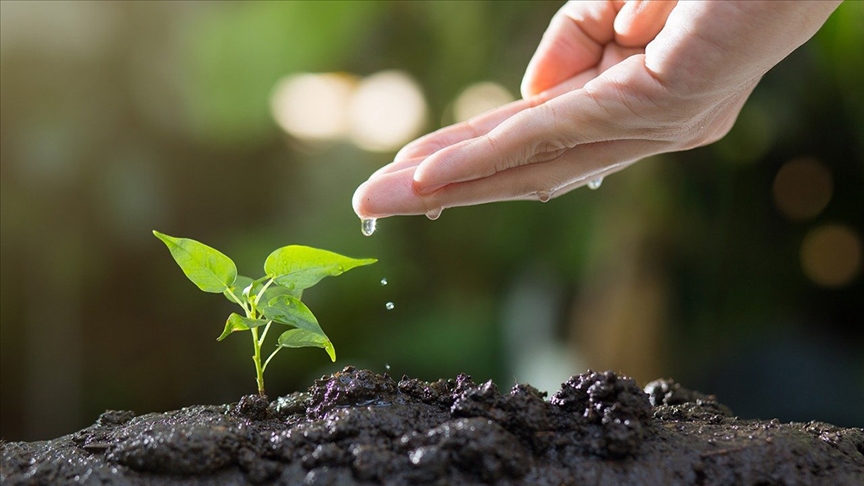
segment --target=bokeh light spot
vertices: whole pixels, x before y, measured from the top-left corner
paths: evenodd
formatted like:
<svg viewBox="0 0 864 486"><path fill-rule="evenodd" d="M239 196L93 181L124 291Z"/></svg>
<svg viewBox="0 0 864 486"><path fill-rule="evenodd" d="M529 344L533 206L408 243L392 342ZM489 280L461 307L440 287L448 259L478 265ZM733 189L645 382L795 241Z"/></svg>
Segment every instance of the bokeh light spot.
<svg viewBox="0 0 864 486"><path fill-rule="evenodd" d="M831 172L824 164L813 158L800 158L789 161L782 166L775 177L773 185L773 196L776 207L788 219L798 221L810 219L818 215L827 205L832 196L833 184Z"/></svg>
<svg viewBox="0 0 864 486"><path fill-rule="evenodd" d="M358 84L354 76L341 73L329 73L317 74L305 73L285 77L276 84L271 97L271 109L274 119L281 128L291 135L303 140L316 141L330 141L344 138L347 132L348 120L347 111L351 98Z"/></svg>
<svg viewBox="0 0 864 486"><path fill-rule="evenodd" d="M850 228L844 225L833 224L815 228L806 235L801 246L801 262L802 268L807 277L820 286L831 287L841 287L851 282L860 273L862 260L862 245L860 237Z"/></svg>
<svg viewBox="0 0 864 486"><path fill-rule="evenodd" d="M376 152L394 151L418 135L425 123L427 106L425 99L419 86L408 74L398 71L383 71L365 78L358 87L351 100L348 113L349 121L349 137L359 147L365 150Z"/></svg>
<svg viewBox="0 0 864 486"><path fill-rule="evenodd" d="M454 117L457 122L465 121L485 112L510 102L514 100L513 95L505 88L499 84L492 82L480 82L469 86L462 91L454 102L453 109L453 113Z"/></svg>

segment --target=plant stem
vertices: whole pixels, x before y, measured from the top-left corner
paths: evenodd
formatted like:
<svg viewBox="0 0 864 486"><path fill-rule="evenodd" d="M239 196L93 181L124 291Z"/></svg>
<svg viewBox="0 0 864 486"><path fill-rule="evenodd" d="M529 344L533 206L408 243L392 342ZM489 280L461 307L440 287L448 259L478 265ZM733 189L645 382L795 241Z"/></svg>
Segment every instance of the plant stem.
<svg viewBox="0 0 864 486"><path fill-rule="evenodd" d="M248 318L251 311L249 307L238 298L230 288L226 289L231 297L233 298L235 302L243 308L246 313Z"/></svg>
<svg viewBox="0 0 864 486"><path fill-rule="evenodd" d="M256 379L258 387L258 392L260 396L265 396L263 369L261 362L261 355L260 344L258 336L258 328L252 328L251 330L253 341L253 346L254 350L253 359L256 370Z"/></svg>
<svg viewBox="0 0 864 486"><path fill-rule="evenodd" d="M270 355L264 363L262 369L262 373L265 369L266 371L267 366L272 359L282 347L281 346L277 346L276 348Z"/></svg>
<svg viewBox="0 0 864 486"><path fill-rule="evenodd" d="M254 301L254 305L257 307L258 303L259 305L260 300L269 286L274 282L274 278L270 278L267 282L258 293Z"/></svg>
<svg viewBox="0 0 864 486"><path fill-rule="evenodd" d="M267 334L273 321L267 321L269 322L265 325L264 330L259 340L259 346L263 346L263 344L265 340Z"/></svg>
<svg viewBox="0 0 864 486"><path fill-rule="evenodd" d="M259 339L258 327L251 329L253 344L253 354L252 358L256 369L256 380L258 388L258 392L260 396L265 396L263 372L267 362L262 367L261 358L261 347L271 324L268 322L263 334ZM253 319L257 318L257 305L264 291L274 280L270 279L259 294L254 301L250 301L244 302L239 299L230 288L227 291L237 304L241 306L244 310L247 318ZM267 361L274 356L271 354Z"/></svg>

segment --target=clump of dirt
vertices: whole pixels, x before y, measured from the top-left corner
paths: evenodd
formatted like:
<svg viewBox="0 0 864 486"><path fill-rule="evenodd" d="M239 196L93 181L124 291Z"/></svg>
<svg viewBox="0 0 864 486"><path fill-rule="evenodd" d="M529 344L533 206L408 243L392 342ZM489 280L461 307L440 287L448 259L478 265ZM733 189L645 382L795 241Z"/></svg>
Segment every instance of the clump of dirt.
<svg viewBox="0 0 864 486"><path fill-rule="evenodd" d="M670 380L657 380L641 390L632 379L609 372L590 372L570 378L550 399L528 384L518 384L504 394L490 381L476 385L467 374L431 383L405 377L397 382L388 376L350 367L316 381L306 393L296 393L271 401L251 394L233 405L188 407L177 411L136 416L129 411L107 411L89 428L51 441L3 443L0 482L5 485L109 484L114 485L414 485L493 484L502 485L663 484L796 484L864 485L864 430L812 422L805 424L739 420L713 397L688 390Z"/></svg>

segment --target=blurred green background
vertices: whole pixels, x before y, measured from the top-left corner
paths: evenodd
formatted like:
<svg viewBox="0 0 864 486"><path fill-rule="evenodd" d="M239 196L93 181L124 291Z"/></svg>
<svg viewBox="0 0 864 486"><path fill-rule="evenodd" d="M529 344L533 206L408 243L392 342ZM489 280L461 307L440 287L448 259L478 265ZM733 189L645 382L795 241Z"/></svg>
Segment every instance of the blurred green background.
<svg viewBox="0 0 864 486"><path fill-rule="evenodd" d="M717 396L743 417L864 425L864 279L861 274L864 227L864 2L845 2L817 36L767 75L727 139L706 148L654 158L608 178L598 190L581 189L546 204L523 202L446 210L437 222L418 217L384 219L373 237L363 237L349 201L355 187L392 158L398 144L517 94L524 68L559 2L2 2L2 108L0 112L2 208L2 335L2 440L37 440L69 433L91 423L106 408L158 412L201 403L228 403L256 390L247 335L215 341L232 306L219 296L203 294L187 281L151 230L198 239L235 258L242 274L258 277L266 254L281 245L304 244L381 261L310 289L305 299L335 343L340 360L333 365L320 348L282 352L267 371L270 397L307 387L312 379L348 364L431 380L466 372L478 380L493 379L505 390L518 380L552 391L568 376L589 369L616 369L644 383L664 375Z"/></svg>

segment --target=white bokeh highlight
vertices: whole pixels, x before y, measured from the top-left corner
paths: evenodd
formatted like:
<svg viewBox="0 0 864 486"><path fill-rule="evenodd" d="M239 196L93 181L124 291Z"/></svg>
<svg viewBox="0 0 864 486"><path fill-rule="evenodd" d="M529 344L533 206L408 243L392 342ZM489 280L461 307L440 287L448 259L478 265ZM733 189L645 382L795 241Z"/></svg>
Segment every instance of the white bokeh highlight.
<svg viewBox="0 0 864 486"><path fill-rule="evenodd" d="M276 84L271 97L271 110L274 120L284 131L293 136L306 141L333 141L346 138L348 128L348 107L358 84L357 78L348 74L336 73L325 73L321 74L306 73L284 77Z"/></svg>
<svg viewBox="0 0 864 486"><path fill-rule="evenodd" d="M453 104L453 115L456 122L460 122L468 120L476 116L513 101L515 98L508 90L499 84L487 81L473 84L467 87L458 95Z"/></svg>
<svg viewBox="0 0 864 486"><path fill-rule="evenodd" d="M383 152L396 151L419 134L426 122L427 107L425 99L419 85L406 73L399 71L384 71L369 76L361 82L353 96L349 108L349 139L362 149L375 152Z"/></svg>
<svg viewBox="0 0 864 486"><path fill-rule="evenodd" d="M342 73L306 73L287 76L279 81L274 88L271 98L271 112L276 123L287 133L300 140L313 142L330 141L347 141L366 151L379 152L395 151L420 134L427 120L427 103L420 87L412 77L402 71L383 71L363 78Z"/></svg>

